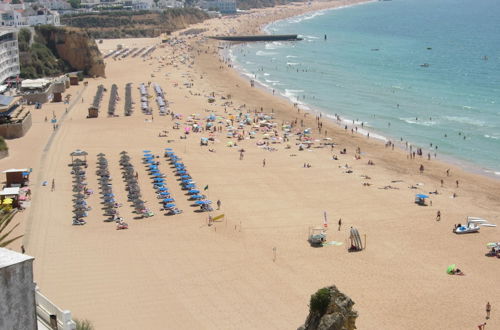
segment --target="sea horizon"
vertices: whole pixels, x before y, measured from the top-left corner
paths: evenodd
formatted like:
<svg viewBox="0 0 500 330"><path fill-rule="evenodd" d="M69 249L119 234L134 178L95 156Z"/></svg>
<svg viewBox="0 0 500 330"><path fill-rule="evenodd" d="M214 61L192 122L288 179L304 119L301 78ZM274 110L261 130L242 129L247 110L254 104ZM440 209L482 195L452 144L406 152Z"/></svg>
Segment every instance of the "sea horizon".
<svg viewBox="0 0 500 330"><path fill-rule="evenodd" d="M386 2L370 1L363 3L316 11L272 22L262 28L268 34L299 34L304 40L296 42L270 42L232 46L228 54L239 73L276 95L286 98L303 109L322 114L341 126L348 125L349 129L357 127L357 132L384 141L392 141L399 147L405 149L406 142L414 148L422 148L424 155L430 154L434 158L460 167L468 171L500 179L500 154L495 154L495 150L500 150L500 113L495 109L498 99L497 78L487 75L500 67L495 46L483 49L491 56L479 57L480 50L464 55L464 62L470 61L474 67L457 75L456 71L460 64L450 61L448 52L455 50L439 49L443 54L436 54L440 44L435 39L422 43L408 27L404 39L399 36L393 38L390 31L383 31L383 39L378 41L376 33L366 40L366 31L356 31L360 19L370 26L369 18L376 20L385 15L408 11L413 12L425 4L415 0L397 0ZM436 17L453 2L460 10L474 3L470 0L443 0ZM401 53L401 42L402 38L410 54ZM338 27L330 26L331 22L346 28L347 32ZM450 31L454 31L454 25L447 21ZM484 84L477 86L474 82L487 80ZM400 21L407 21L402 13ZM341 123L336 120L336 115L341 117ZM470 38L476 38L471 32Z"/></svg>

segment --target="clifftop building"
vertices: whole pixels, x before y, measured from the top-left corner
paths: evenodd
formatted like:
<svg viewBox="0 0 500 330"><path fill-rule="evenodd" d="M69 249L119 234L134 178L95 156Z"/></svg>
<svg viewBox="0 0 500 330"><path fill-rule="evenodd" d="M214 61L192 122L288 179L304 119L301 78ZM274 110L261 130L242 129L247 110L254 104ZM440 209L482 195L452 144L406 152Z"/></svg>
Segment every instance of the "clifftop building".
<svg viewBox="0 0 500 330"><path fill-rule="evenodd" d="M0 84L10 77L16 77L20 74L19 55L19 51L17 37L17 33L15 30L7 29L0 29Z"/></svg>

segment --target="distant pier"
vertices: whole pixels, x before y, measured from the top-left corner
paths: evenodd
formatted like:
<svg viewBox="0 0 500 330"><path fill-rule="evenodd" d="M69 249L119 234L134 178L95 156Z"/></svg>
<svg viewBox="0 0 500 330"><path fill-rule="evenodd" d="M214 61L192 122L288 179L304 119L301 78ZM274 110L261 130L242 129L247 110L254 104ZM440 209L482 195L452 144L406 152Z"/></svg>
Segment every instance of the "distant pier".
<svg viewBox="0 0 500 330"><path fill-rule="evenodd" d="M260 35L238 36L214 36L209 38L225 41L246 42L269 41L298 41L303 39L299 37L295 33L290 35Z"/></svg>

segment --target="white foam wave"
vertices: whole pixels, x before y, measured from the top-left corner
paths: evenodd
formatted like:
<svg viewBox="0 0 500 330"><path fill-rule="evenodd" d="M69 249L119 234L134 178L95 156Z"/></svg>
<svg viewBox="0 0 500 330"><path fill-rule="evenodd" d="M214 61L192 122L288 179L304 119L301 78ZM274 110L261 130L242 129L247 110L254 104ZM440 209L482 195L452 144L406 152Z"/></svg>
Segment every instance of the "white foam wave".
<svg viewBox="0 0 500 330"><path fill-rule="evenodd" d="M267 52L260 50L256 52L256 55L259 56L269 56L276 55L279 53L273 52Z"/></svg>
<svg viewBox="0 0 500 330"><path fill-rule="evenodd" d="M279 80L275 80L265 79L266 82L271 83L279 83L280 81Z"/></svg>
<svg viewBox="0 0 500 330"><path fill-rule="evenodd" d="M498 140L500 140L500 136L486 134L482 135L486 138Z"/></svg>
<svg viewBox="0 0 500 330"><path fill-rule="evenodd" d="M295 66L300 64L301 63L293 62L287 62L286 64L290 66Z"/></svg>
<svg viewBox="0 0 500 330"><path fill-rule="evenodd" d="M315 17L324 15L326 13L323 11L318 11L311 14L306 14L290 18L287 21L292 24L299 23L305 20L309 20L315 18Z"/></svg>
<svg viewBox="0 0 500 330"><path fill-rule="evenodd" d="M401 120L409 124L412 124L426 126L432 126L437 124L437 122L435 121L415 120L417 119L413 117L409 118L398 118Z"/></svg>
<svg viewBox="0 0 500 330"><path fill-rule="evenodd" d="M267 73L263 73L264 76L269 76L271 74Z"/></svg>
<svg viewBox="0 0 500 330"><path fill-rule="evenodd" d="M286 58L297 58L298 56L291 55L287 55Z"/></svg>
<svg viewBox="0 0 500 330"><path fill-rule="evenodd" d="M280 42L278 42L274 41L276 42L266 43L265 45L265 49L269 50L273 50L281 47L284 45Z"/></svg>
<svg viewBox="0 0 500 330"><path fill-rule="evenodd" d="M486 124L486 122L481 120L474 119L469 117L451 116L444 116L444 118L450 121L476 126L485 126Z"/></svg>
<svg viewBox="0 0 500 330"><path fill-rule="evenodd" d="M307 39L319 39L319 37L307 35L301 35L302 38Z"/></svg>

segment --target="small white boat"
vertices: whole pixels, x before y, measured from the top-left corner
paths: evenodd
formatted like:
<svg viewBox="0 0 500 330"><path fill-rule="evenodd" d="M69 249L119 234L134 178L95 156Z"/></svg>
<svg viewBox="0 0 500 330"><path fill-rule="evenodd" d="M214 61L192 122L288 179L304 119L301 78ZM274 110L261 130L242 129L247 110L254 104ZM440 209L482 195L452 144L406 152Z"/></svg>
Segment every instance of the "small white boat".
<svg viewBox="0 0 500 330"><path fill-rule="evenodd" d="M471 216L467 217L467 223L464 225L460 225L453 229L453 233L460 234L473 233L478 232L481 226L486 227L496 227L496 224L492 224L490 223L486 220L482 218L476 217L469 217Z"/></svg>
<svg viewBox="0 0 500 330"><path fill-rule="evenodd" d="M479 225L473 224L475 223L471 223L464 226L460 226L454 229L454 233L459 234L473 233L478 232L480 228Z"/></svg>

